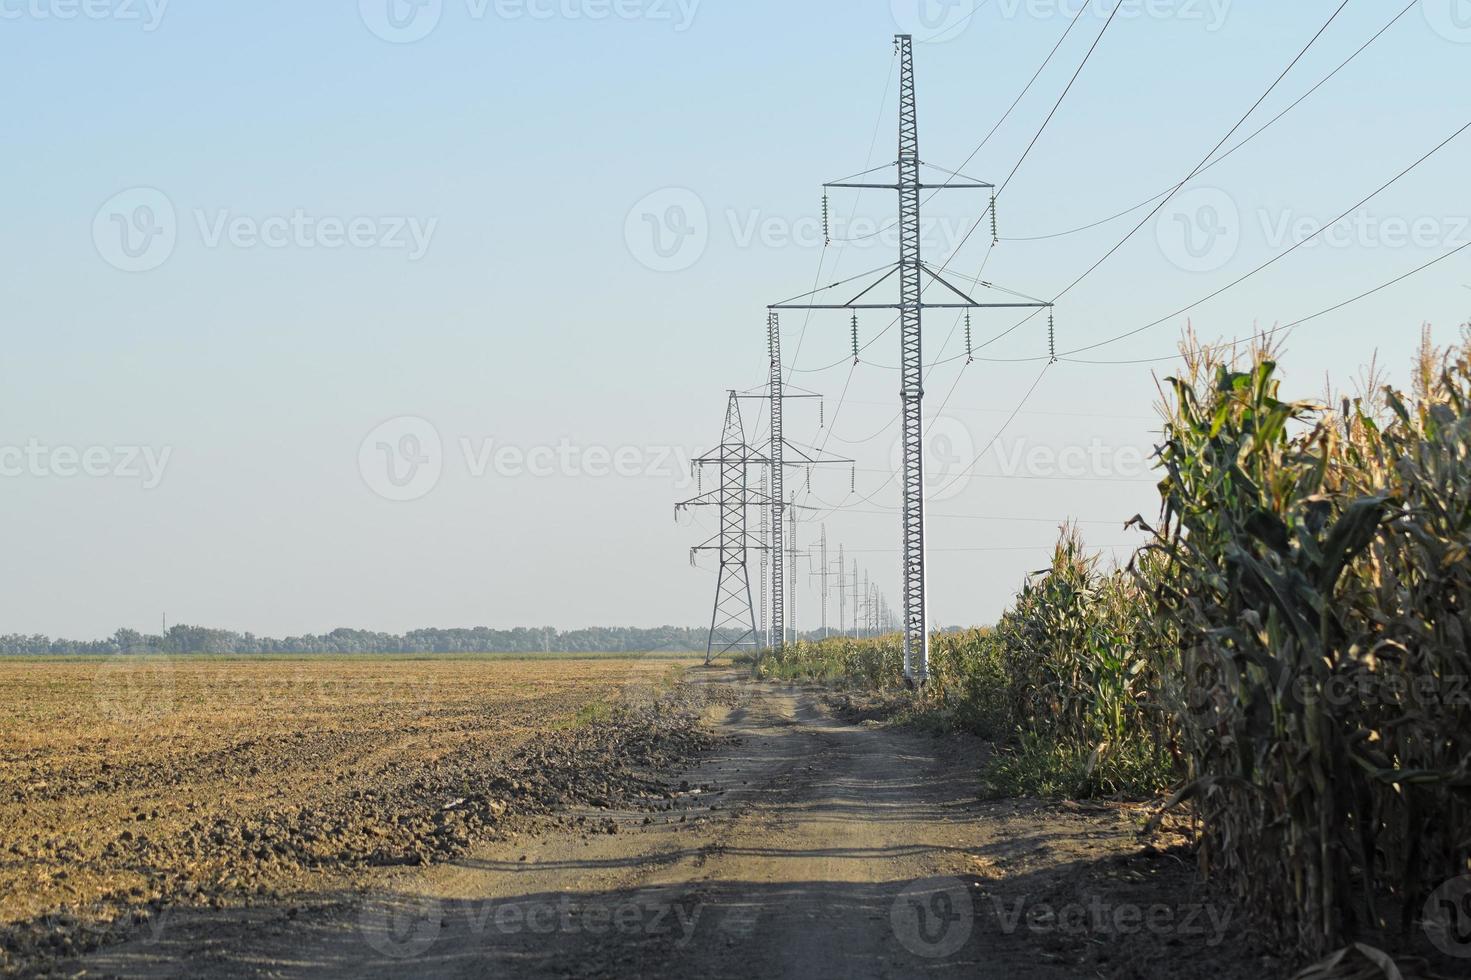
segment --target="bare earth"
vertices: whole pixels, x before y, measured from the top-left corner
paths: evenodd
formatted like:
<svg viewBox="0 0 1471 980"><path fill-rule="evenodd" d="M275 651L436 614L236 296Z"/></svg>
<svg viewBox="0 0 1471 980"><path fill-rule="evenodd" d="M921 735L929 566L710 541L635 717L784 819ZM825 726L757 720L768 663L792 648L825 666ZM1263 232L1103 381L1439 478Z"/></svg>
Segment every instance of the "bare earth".
<svg viewBox="0 0 1471 980"><path fill-rule="evenodd" d="M167 911L128 940L62 965L68 975L137 977L621 977L740 978L901 977L1275 977L1281 968L1253 953L1227 909L1198 891L1190 861L1165 838L1141 845L1137 808L977 801L974 784L985 744L962 736L941 739L831 718L817 692L740 684L733 675L706 679L736 693L706 708L708 725L728 738L682 773L660 773L662 783L612 810L586 806L436 865L377 870L366 887L250 907Z"/></svg>

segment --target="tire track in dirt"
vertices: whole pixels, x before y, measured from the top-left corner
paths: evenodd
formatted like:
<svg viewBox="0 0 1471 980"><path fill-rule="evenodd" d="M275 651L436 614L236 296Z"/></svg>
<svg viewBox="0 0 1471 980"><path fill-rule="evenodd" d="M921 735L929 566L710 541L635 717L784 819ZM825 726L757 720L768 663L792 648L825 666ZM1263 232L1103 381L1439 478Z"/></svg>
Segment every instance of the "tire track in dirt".
<svg viewBox="0 0 1471 980"><path fill-rule="evenodd" d="M1224 944L1111 935L1107 929L1074 933L1049 929L1047 915L1008 919L1007 910L1088 895L1180 905L1193 897L1183 863L1138 846L1128 809L977 801L974 787L983 742L960 736L938 738L832 719L812 692L749 685L740 704L711 709L708 721L730 741L687 772L669 778L669 797L653 793L626 810L588 810L575 832L562 825L530 839L494 842L442 866L384 873L366 894L328 896L292 916L270 909L180 917L162 934L103 951L84 963L91 976L405 977L820 977L1003 976L1033 980L1082 976L1172 977L1199 969L1221 977L1269 977L1241 951L1239 936Z"/></svg>

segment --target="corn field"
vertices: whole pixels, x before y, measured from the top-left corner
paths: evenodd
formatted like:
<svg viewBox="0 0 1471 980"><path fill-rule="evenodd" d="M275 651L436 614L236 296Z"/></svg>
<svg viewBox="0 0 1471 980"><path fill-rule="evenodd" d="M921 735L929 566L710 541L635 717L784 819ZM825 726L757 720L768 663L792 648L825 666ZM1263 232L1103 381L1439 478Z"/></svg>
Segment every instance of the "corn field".
<svg viewBox="0 0 1471 980"><path fill-rule="evenodd" d="M1031 576L994 628L935 639L935 680L925 702L963 726L1010 739L989 775L1014 791L1146 795L1169 788L1171 807L1188 806L1198 819L1200 869L1257 918L1263 935L1303 959L1319 959L1357 940L1394 945L1411 937L1429 894L1445 881L1471 872L1471 382L1470 332L1456 349L1439 353L1424 339L1409 394L1367 381L1357 397L1287 400L1273 349L1263 345L1229 361L1188 340L1182 370L1161 388L1160 515L1132 522L1147 538L1126 569L1100 569L1074 528L1064 527L1047 571ZM873 687L900 684L898 637L802 645L763 667L784 676L841 677Z"/></svg>

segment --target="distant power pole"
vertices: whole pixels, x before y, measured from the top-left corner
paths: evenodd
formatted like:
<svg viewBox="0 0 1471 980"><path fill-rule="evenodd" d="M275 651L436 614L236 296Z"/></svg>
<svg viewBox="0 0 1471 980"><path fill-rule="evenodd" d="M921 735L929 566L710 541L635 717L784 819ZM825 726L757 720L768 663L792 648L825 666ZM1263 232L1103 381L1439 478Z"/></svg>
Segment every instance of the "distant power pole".
<svg viewBox="0 0 1471 980"><path fill-rule="evenodd" d="M828 592L828 574L829 568L828 564L826 527L824 522L821 527L820 550L821 574L821 627L823 636L825 640L829 635L827 616Z"/></svg>
<svg viewBox="0 0 1471 980"><path fill-rule="evenodd" d="M897 35L895 43L900 62L900 88L897 174L895 183L840 181L828 183L827 188L887 189L898 193L899 262L845 303L786 302L772 305L769 309L838 310L884 309L898 311L900 327L902 498L901 524L904 649L905 680L922 687L928 679L928 642L926 606L926 578L923 383L925 366L922 357L922 314L924 309L1049 308L1053 305L1042 301L981 303L943 277L944 269L937 271L924 263L921 254L921 191L951 189L979 189L992 191L991 214L995 215L994 185L976 181L947 170L942 184L921 182L915 75L911 35ZM898 302L871 302L867 294L898 272ZM960 302L925 303L923 297L926 287L937 284Z"/></svg>
<svg viewBox="0 0 1471 980"><path fill-rule="evenodd" d="M768 467L769 477L763 485L763 494L771 508L769 530L764 523L762 539L770 564L770 617L767 635L769 646L779 650L789 637L796 638L796 629L788 630L789 609L793 618L796 595L795 544L787 548L785 540L788 534L795 535L795 510L803 509L784 496L784 477L787 466L811 466L841 463L850 465L855 461L820 453L816 455L784 438L784 401L792 399L820 399L821 395L783 383L779 314L769 310L767 321L767 339L770 375L766 395L742 394L737 397L768 400L770 434L763 463Z"/></svg>
<svg viewBox="0 0 1471 980"><path fill-rule="evenodd" d="M719 508L720 528L711 540L690 550L692 554L707 550L718 551L720 563L707 647L707 665L716 657L740 646L755 646L758 640L747 562L748 549L765 548L764 542L752 542L746 526L748 509L753 506L770 506L771 501L750 490L748 480L749 466L767 463L745 442L738 393L730 391L721 444L717 453L694 460L695 466L718 465L721 475L720 488L677 505L676 512L692 506L714 506Z"/></svg>
<svg viewBox="0 0 1471 980"><path fill-rule="evenodd" d="M797 547L797 520L794 500L788 510L790 526L788 558L792 576L788 581L789 609L791 628L792 641L796 642L800 637L797 621L797 584L798 580L797 563L798 552Z"/></svg>
<svg viewBox="0 0 1471 980"><path fill-rule="evenodd" d="M837 565L838 576L837 589L839 604L839 635L845 633L846 603L844 547L840 544Z"/></svg>

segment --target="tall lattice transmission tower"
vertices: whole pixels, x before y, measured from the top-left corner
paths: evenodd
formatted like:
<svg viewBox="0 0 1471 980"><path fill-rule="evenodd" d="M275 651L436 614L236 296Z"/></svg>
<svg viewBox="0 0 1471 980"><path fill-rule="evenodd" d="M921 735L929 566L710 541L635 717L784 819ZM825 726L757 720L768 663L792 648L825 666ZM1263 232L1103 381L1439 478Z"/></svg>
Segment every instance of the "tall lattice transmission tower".
<svg viewBox="0 0 1471 980"><path fill-rule="evenodd" d="M715 490L676 505L676 513L692 507L713 506L719 509L719 528L712 538L691 549L691 560L701 551L718 551L719 567L707 647L707 665L716 657L743 647L760 649L761 639L755 618L747 559L751 549L765 550L765 542L748 534L747 519L750 507L771 507L771 498L750 486L751 467L769 465L769 460L746 443L740 407L740 394L730 391L721 442L718 451L692 461L696 467L719 466L720 486Z"/></svg>
<svg viewBox="0 0 1471 980"><path fill-rule="evenodd" d="M795 634L788 624L788 607L795 601L797 574L794 564L798 553L788 538L794 538L797 512L811 508L796 506L785 492L786 469L842 464L852 466L855 461L796 444L786 438L784 430L784 402L795 399L822 399L820 394L792 386L784 381L781 348L781 327L778 313L769 310L767 319L768 381L765 394L746 393L740 397L768 401L770 435L764 447L768 470L763 486L772 507L769 523L763 518L762 528L767 562L763 564L763 581L769 563L769 603L763 599L763 617L767 623L767 646L780 650Z"/></svg>
<svg viewBox="0 0 1471 980"><path fill-rule="evenodd" d="M922 192L959 189L991 191L990 212L995 217L995 186L932 166L946 176L942 183L924 183L919 148L915 75L911 35L896 36L896 49L900 63L900 95L897 176L892 184L849 179L827 183L824 188L885 189L898 192L899 261L882 272L846 302L824 303L804 301L845 284L834 284L768 308L773 314L781 310L897 310L900 328L902 502L901 513L901 572L905 678L911 685L924 685L929 674L929 644L926 609L926 576L923 381L924 377L922 321L925 309L1050 308L1050 303L1030 297L1004 302L979 302L923 261L921 243ZM869 296L881 283L898 276L898 300L884 303ZM941 286L949 302L924 302L924 291L935 285ZM1002 289L1015 298L1022 294ZM1000 288L980 282L987 289Z"/></svg>

